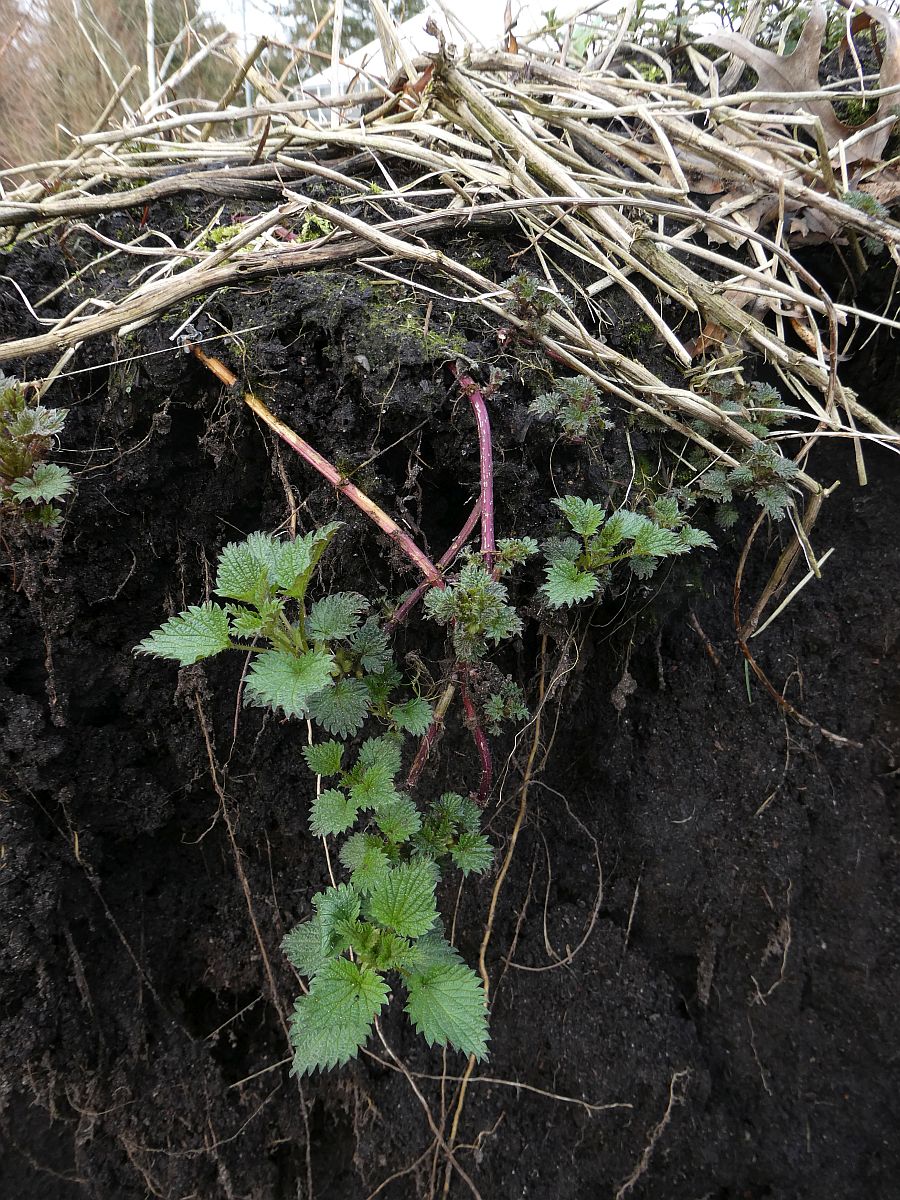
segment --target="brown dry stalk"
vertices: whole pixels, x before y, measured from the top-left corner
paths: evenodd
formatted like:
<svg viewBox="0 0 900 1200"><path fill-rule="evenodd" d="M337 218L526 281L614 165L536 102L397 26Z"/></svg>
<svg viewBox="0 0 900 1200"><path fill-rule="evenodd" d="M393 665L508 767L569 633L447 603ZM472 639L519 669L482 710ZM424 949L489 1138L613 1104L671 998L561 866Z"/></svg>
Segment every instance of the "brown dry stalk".
<svg viewBox="0 0 900 1200"><path fill-rule="evenodd" d="M251 392L246 390L243 395L244 402L279 437L325 478L337 491L354 504L387 535L434 586L442 585L441 572L389 515L356 486L348 481L333 465L298 434L273 414L262 401ZM238 383L237 377L220 360L206 354L196 345L190 348L195 357L229 388L234 388Z"/></svg>

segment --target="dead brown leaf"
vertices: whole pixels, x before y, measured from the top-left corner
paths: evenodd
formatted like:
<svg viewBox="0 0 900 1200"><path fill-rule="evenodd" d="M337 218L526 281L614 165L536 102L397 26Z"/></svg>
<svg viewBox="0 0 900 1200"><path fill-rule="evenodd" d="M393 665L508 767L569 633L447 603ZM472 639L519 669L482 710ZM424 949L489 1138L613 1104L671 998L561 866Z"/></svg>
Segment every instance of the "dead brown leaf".
<svg viewBox="0 0 900 1200"><path fill-rule="evenodd" d="M790 104L792 93L819 91L818 71L826 22L825 8L819 0L815 1L795 49L788 55L780 55L756 45L740 34L725 31L704 36L705 41L744 60L757 73L758 81L752 94L780 93L779 98L752 101L751 106L754 111L782 111ZM892 113L898 101L896 96L882 96L875 114L859 126L850 126L838 118L830 101L824 96L820 99L805 99L800 102L803 109L820 119L829 148L877 123ZM865 5L857 16L866 16L869 25L878 24L884 32L885 44L878 87L887 88L900 84L900 22L884 8L876 5ZM892 132L889 124L860 138L847 148L845 157L848 163L864 160L878 161Z"/></svg>

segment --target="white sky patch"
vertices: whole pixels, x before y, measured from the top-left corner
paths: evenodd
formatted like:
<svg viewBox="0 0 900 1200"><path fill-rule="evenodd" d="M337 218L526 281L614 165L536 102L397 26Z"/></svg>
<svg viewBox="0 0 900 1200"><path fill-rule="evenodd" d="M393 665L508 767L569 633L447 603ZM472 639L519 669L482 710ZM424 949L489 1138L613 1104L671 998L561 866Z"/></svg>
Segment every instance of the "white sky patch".
<svg viewBox="0 0 900 1200"><path fill-rule="evenodd" d="M277 15L276 5L259 3L255 0L203 0L202 9L224 25L231 31L243 38L246 30L246 40L251 43L264 35L276 40L283 40L286 36L286 25Z"/></svg>

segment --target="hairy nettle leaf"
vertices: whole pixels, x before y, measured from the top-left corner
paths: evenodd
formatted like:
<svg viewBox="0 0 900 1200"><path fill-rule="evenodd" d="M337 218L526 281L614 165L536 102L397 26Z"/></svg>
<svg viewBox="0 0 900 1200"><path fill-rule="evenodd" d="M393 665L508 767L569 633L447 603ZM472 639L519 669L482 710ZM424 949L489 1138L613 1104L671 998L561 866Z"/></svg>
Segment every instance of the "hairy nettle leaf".
<svg viewBox="0 0 900 1200"><path fill-rule="evenodd" d="M185 667L231 647L228 615L224 608L212 602L207 602L199 606L190 606L186 611L171 618L159 629L153 632L136 647L136 651L156 657L173 659Z"/></svg>
<svg viewBox="0 0 900 1200"><path fill-rule="evenodd" d="M326 690L322 691L311 700L309 710L313 718L330 733L345 736L356 732L362 725L368 713L370 700L368 690L362 681L350 678L341 678Z"/></svg>
<svg viewBox="0 0 900 1200"><path fill-rule="evenodd" d="M360 594L339 592L331 594L316 602L311 607L306 626L308 637L314 642L341 640L346 638L359 626L359 614L368 607L368 601Z"/></svg>
<svg viewBox="0 0 900 1200"><path fill-rule="evenodd" d="M390 719L402 729L411 734L419 736L423 735L431 723L433 713L431 705L425 700L421 698L413 698L401 704L393 706L390 711Z"/></svg>
<svg viewBox="0 0 900 1200"><path fill-rule="evenodd" d="M572 529L586 538L591 536L599 530L605 519L605 512L604 508L590 500L569 495L552 501L564 514Z"/></svg>
<svg viewBox="0 0 900 1200"><path fill-rule="evenodd" d="M218 594L227 598L258 604L266 598L271 583L269 565L247 542L226 544L219 558L215 589Z"/></svg>
<svg viewBox="0 0 900 1200"><path fill-rule="evenodd" d="M313 697L331 685L334 666L331 654L322 650L313 650L295 655L281 650L267 650L255 657L246 680L246 694L248 702L282 711L288 716L302 717L307 715Z"/></svg>
<svg viewBox="0 0 900 1200"><path fill-rule="evenodd" d="M31 474L17 478L11 483L9 489L17 501L22 502L27 500L37 503L60 500L72 490L74 481L70 471L66 468L54 463L41 463L33 468Z"/></svg>
<svg viewBox="0 0 900 1200"><path fill-rule="evenodd" d="M300 1075L346 1063L370 1037L374 1020L387 1002L389 991L384 979L372 968L342 958L325 964L312 980L308 994L297 999L291 1021L290 1031L294 1054L292 1073Z"/></svg>
<svg viewBox="0 0 900 1200"><path fill-rule="evenodd" d="M551 607L557 608L571 605L588 599L596 593L599 588L599 582L593 574L579 569L576 564L567 559L562 558L548 566L546 570L547 579L541 589Z"/></svg>
<svg viewBox="0 0 900 1200"><path fill-rule="evenodd" d="M408 978L408 999L405 1009L417 1029L431 1045L451 1046L480 1060L485 1058L488 1035L485 997L481 981L469 967L459 962L437 962L422 973Z"/></svg>
<svg viewBox="0 0 900 1200"><path fill-rule="evenodd" d="M339 855L341 863L351 872L351 884L365 895L386 878L390 865L384 842L380 837L367 833L357 833L349 837L342 847Z"/></svg>
<svg viewBox="0 0 900 1200"><path fill-rule="evenodd" d="M313 835L319 837L339 834L347 831L355 822L360 808L353 799L338 789L329 789L316 796L312 804L310 819L310 828Z"/></svg>
<svg viewBox="0 0 900 1200"><path fill-rule="evenodd" d="M326 776L332 776L338 774L341 768L344 747L340 742L330 741L304 747L302 752L311 771L317 775Z"/></svg>
<svg viewBox="0 0 900 1200"><path fill-rule="evenodd" d="M332 937L320 916L316 915L311 919L300 924L288 933L282 941L282 948L289 961L303 975L310 976L316 974L336 953Z"/></svg>
<svg viewBox="0 0 900 1200"><path fill-rule="evenodd" d="M374 888L369 900L369 913L374 920L404 936L418 937L430 929L437 919L435 891L438 875L436 865L432 860L422 857L392 868Z"/></svg>

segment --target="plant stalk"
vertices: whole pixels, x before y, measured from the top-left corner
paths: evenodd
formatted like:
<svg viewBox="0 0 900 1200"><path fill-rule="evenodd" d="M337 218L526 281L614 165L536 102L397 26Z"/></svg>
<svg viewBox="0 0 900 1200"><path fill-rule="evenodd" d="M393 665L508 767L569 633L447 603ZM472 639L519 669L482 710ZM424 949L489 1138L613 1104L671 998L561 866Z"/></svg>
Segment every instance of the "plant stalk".
<svg viewBox="0 0 900 1200"><path fill-rule="evenodd" d="M422 739L417 753L408 773L405 785L407 791L415 786L429 757L432 748L442 731L446 714L455 694L456 684L451 682L445 688L435 708L432 722Z"/></svg>
<svg viewBox="0 0 900 1200"><path fill-rule="evenodd" d="M465 668L459 668L457 676L460 689L460 694L465 716L465 722L471 733L476 744L481 762L481 777L478 791L475 800L479 807L483 808L486 804L492 781L493 770L491 753L487 738L478 721L477 714L464 673Z"/></svg>
<svg viewBox="0 0 900 1200"><path fill-rule="evenodd" d="M443 572L454 560L471 534L481 515L482 505L479 497L462 528L444 554L438 561L437 566ZM406 618L430 585L427 580L420 583L400 605L386 622L384 628L389 631L397 627Z"/></svg>
<svg viewBox="0 0 900 1200"><path fill-rule="evenodd" d="M244 401L270 428L338 491L354 504L387 535L421 572L432 586L442 585L441 571L418 547L408 534L403 531L392 518L359 489L343 477L337 469L298 434L274 415L261 400L250 391L246 391L243 396ZM237 377L219 360L206 354L196 345L189 348L195 357L229 388L238 384Z"/></svg>
<svg viewBox="0 0 900 1200"><path fill-rule="evenodd" d="M496 553L493 493L493 458L490 421L483 395L470 375L460 372L454 363L449 368L460 387L468 398L475 417L479 444L481 504L481 538L482 554L487 571L493 569Z"/></svg>

